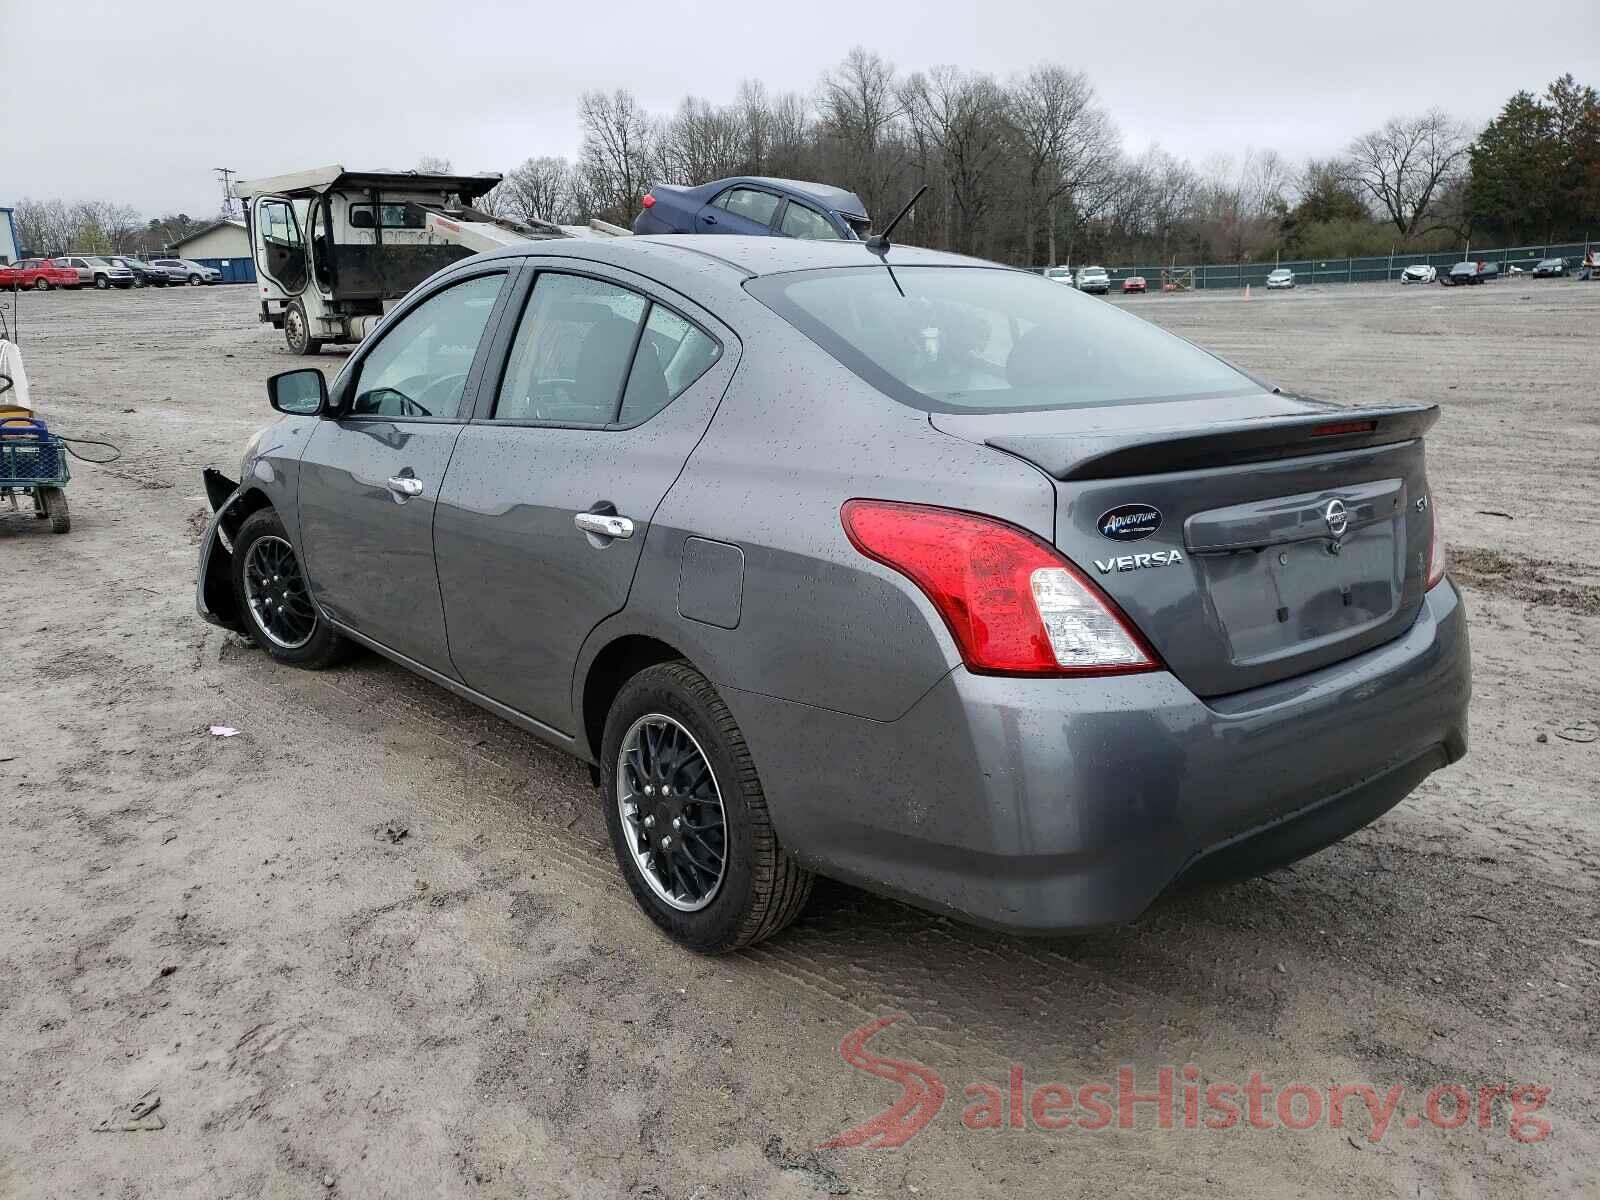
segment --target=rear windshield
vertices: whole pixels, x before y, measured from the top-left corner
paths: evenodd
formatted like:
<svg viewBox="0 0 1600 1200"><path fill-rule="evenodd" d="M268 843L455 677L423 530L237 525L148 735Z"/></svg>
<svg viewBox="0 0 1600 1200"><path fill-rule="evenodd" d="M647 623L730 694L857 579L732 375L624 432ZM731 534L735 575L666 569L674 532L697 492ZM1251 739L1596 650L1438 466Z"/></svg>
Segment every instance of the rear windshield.
<svg viewBox="0 0 1600 1200"><path fill-rule="evenodd" d="M777 274L749 281L747 289L861 378L903 403L937 412L996 412L1126 404L1207 395L1243 394L1261 390L1256 382L1206 352L1108 303L1050 283L1039 275L995 268L925 267L868 266Z"/></svg>

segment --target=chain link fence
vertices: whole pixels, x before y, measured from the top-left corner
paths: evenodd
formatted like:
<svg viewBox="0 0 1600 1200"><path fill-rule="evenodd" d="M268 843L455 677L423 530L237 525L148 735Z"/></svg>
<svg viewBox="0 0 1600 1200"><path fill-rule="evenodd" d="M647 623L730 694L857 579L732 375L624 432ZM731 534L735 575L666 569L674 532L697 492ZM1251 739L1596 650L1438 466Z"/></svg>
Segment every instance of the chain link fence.
<svg viewBox="0 0 1600 1200"><path fill-rule="evenodd" d="M1152 291L1160 289L1164 270L1170 275L1192 273L1194 289L1264 287L1269 273L1280 267L1293 270L1297 284L1317 284L1396 281L1407 266L1424 264L1433 266L1442 274L1455 264L1466 260L1498 264L1503 278L1513 266L1529 273L1540 260L1559 257L1567 260L1568 270L1575 272L1589 250L1591 243L1572 243L1492 249L1464 248L1461 252L1421 253L1339 259L1298 260L1269 262L1158 265L1107 267L1113 288L1119 288L1124 279L1142 275Z"/></svg>

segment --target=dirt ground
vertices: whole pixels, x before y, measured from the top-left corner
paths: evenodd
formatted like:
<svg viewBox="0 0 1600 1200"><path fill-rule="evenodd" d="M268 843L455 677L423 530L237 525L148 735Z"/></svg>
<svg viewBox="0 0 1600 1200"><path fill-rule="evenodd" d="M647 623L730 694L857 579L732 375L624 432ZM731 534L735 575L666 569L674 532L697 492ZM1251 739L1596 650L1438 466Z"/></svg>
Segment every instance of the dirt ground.
<svg viewBox="0 0 1600 1200"><path fill-rule="evenodd" d="M1291 389L1341 400L1428 400L1445 410L1430 440L1430 476L1470 610L1476 672L1471 754L1349 841L1263 880L1166 902L1132 927L1074 940L1010 940L825 883L796 927L749 953L712 961L675 949L636 910L618 875L586 770L496 719L370 655L322 675L285 670L194 616L192 590L205 464L235 473L245 437L268 418L263 378L297 364L253 317L249 287L21 296L20 334L38 405L60 433L119 442L120 462L73 468L71 534L57 538L27 514L0 516L0 827L6 846L0 901L0 1195L54 1197L626 1197L670 1200L817 1195L1507 1196L1591 1194L1600 1170L1600 808L1600 507L1599 284L1503 281L1480 290L1367 286L1117 300ZM1249 1081L1406 1089L1381 1139L1362 1100L1302 1131L1252 1127L1185 1127L1186 1064L1203 1087ZM1054 1081L1112 1098L1125 1065L1139 1093L1157 1091L1161 1066L1178 1068L1174 1129L1144 1102L1128 1127L1045 1129L1011 1096ZM903 1146L816 1147L899 1100L908 1066L841 1058L840 1040L869 1020L899 1014L868 1047L943 1081L943 1109ZM1537 1123L1514 1125L1497 1085L1549 1088ZM1465 1123L1446 1130L1459 1097L1447 1090L1424 1120L1429 1088L1465 1088ZM1005 1114L996 1130L970 1114L996 1096Z"/></svg>

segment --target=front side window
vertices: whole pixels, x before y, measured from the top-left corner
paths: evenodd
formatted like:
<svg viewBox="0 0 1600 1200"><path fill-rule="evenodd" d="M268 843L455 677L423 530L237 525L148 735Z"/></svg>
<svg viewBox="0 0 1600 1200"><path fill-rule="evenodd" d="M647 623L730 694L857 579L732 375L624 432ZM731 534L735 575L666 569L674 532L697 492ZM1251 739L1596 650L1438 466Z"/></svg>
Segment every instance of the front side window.
<svg viewBox="0 0 1600 1200"><path fill-rule="evenodd" d="M502 272L473 278L445 289L422 302L387 332L362 362L350 411L354 414L399 418L453 418L459 415L466 380L488 319L506 276Z"/></svg>
<svg viewBox="0 0 1600 1200"><path fill-rule="evenodd" d="M306 256L297 216L291 204L285 200L263 200L257 204L256 217L265 255L264 271L292 294L301 291L307 283ZM186 262L167 260L163 265L188 266Z"/></svg>
<svg viewBox="0 0 1600 1200"><path fill-rule="evenodd" d="M716 204L732 214L743 217L762 225L770 225L779 203L779 198L769 193L746 188L733 188L719 196Z"/></svg>
<svg viewBox="0 0 1600 1200"><path fill-rule="evenodd" d="M748 282L747 289L844 365L889 396L923 410L943 412L992 412L1114 405L1206 395L1242 395L1260 391L1258 385L1232 367L1157 326L1030 273L984 268L898 266L892 272L875 265L772 275Z"/></svg>
<svg viewBox="0 0 1600 1200"><path fill-rule="evenodd" d="M790 200L781 222L781 231L791 237L814 240L840 240L840 235L833 225L820 213Z"/></svg>

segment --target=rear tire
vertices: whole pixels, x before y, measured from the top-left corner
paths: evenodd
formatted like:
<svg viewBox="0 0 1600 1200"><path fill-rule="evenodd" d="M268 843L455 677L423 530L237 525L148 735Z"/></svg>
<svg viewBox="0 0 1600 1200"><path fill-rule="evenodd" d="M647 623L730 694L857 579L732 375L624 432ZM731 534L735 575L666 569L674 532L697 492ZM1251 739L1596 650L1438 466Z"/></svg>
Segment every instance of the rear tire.
<svg viewBox="0 0 1600 1200"><path fill-rule="evenodd" d="M291 354L308 356L320 353L323 345L322 340L310 336L308 319L302 304L298 299L289 304L284 313L283 324L286 344Z"/></svg>
<svg viewBox="0 0 1600 1200"><path fill-rule="evenodd" d="M810 895L814 877L787 854L777 840L749 748L731 714L709 681L686 662L677 661L646 668L623 685L608 715L600 755L605 814L618 864L639 906L670 937L692 950L715 954L737 950L774 935L798 917ZM676 834L698 845L694 865L715 853L692 829L711 829L721 821L710 837L722 848L721 873L710 887L684 888L674 904L662 897L662 874L647 876L638 854L659 862L672 853L684 856L690 844L664 849L658 839ZM658 742L644 757L663 772L650 778L657 787L665 778L677 781L650 799L643 797L646 780L637 770L639 741L651 727L673 736L671 754ZM696 790L699 762L710 768L709 778ZM652 804L662 807L649 828L643 820ZM719 803L716 815L699 795L714 795ZM666 874L666 881L686 881L686 874ZM635 804L632 818L622 814L626 803Z"/></svg>
<svg viewBox="0 0 1600 1200"><path fill-rule="evenodd" d="M35 290L43 292L51 290L52 285L47 279L40 277L36 279L34 286Z"/></svg>
<svg viewBox="0 0 1600 1200"><path fill-rule="evenodd" d="M68 502L64 491L56 486L39 489L39 494L53 534L66 534L70 529L70 516Z"/></svg>
<svg viewBox="0 0 1600 1200"><path fill-rule="evenodd" d="M236 533L230 570L239 612L246 635L277 661L308 669L325 669L347 656L351 643L331 628L310 600L309 592L285 527L275 510L266 507L247 517ZM298 622L279 623L285 612L298 616Z"/></svg>

